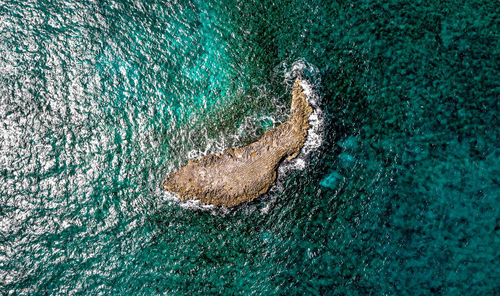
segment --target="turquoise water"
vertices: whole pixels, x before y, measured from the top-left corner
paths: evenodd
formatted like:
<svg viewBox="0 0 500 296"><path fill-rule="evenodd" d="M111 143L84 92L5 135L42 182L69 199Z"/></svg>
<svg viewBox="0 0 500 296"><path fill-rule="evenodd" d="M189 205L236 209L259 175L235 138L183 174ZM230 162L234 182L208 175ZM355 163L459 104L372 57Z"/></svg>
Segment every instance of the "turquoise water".
<svg viewBox="0 0 500 296"><path fill-rule="evenodd" d="M1 0L0 5L0 294L7 295L500 295L500 154L498 117L500 90L500 4L495 1L294 1L188 1L29 1ZM318 144L296 169L286 169L271 192L255 201L229 210L213 209L192 203L181 203L160 189L162 178L194 157L249 143L287 118L292 82L298 75L310 81L322 115Z"/></svg>

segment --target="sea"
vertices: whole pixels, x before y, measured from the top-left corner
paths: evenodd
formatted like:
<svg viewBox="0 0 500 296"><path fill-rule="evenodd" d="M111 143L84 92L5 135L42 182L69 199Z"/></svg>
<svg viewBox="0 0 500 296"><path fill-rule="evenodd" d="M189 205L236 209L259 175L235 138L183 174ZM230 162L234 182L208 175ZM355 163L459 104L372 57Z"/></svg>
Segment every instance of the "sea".
<svg viewBox="0 0 500 296"><path fill-rule="evenodd" d="M293 0L0 0L0 295L500 295L500 1ZM275 187L254 201L227 209L179 199L160 187L165 177L194 158L249 144L288 119L294 79L302 79L314 111L307 142L298 158L280 166Z"/></svg>

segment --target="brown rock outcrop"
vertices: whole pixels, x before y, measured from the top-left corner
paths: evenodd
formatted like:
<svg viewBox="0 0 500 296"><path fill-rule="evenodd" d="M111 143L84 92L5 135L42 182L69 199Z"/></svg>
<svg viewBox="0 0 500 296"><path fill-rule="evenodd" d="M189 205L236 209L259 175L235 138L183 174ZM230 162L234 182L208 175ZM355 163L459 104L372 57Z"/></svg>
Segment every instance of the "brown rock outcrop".
<svg viewBox="0 0 500 296"><path fill-rule="evenodd" d="M195 199L200 201L204 204L211 204L217 206L231 207L252 200L265 193L274 183L276 179L276 170L281 161L287 161L296 157L299 153L306 140L308 130L310 126L308 119L313 110L308 101L299 80L296 80L293 87L291 109L288 120L273 130L268 130L261 139L246 146L238 148L231 148L221 153L208 155L202 158L190 160L187 164L178 171L170 174L164 181L163 188L178 195L181 200Z"/></svg>

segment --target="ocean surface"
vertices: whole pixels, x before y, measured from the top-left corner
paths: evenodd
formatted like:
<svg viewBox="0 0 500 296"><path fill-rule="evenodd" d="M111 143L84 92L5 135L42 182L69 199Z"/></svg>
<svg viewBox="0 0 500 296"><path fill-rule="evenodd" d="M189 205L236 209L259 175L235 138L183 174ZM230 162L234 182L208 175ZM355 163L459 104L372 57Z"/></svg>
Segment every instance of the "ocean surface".
<svg viewBox="0 0 500 296"><path fill-rule="evenodd" d="M500 295L500 123L500 1L472 1L196 0L161 1L89 0L0 0L0 295ZM293 81L299 77L309 81L308 97L315 102L314 134L298 160L280 168L278 182L269 193L252 202L230 209L215 208L194 202L181 202L161 188L162 179L192 158L250 143L287 119Z"/></svg>

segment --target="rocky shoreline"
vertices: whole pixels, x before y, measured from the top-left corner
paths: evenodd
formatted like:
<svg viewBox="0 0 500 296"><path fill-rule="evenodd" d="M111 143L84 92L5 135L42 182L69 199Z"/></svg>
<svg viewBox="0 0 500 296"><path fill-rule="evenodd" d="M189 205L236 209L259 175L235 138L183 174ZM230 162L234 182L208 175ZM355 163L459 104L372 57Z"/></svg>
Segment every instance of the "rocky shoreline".
<svg viewBox="0 0 500 296"><path fill-rule="evenodd" d="M221 153L208 155L198 159L190 160L186 165L176 172L171 173L163 182L163 189L177 194L181 200L199 200L204 204L227 207L231 207L241 203L250 201L267 192L276 180L276 171L280 163L297 157L306 140L309 127L309 118L313 110L308 101L300 80L296 80L293 87L291 108L288 120L272 130L268 130L261 139L246 146L238 148L231 148Z"/></svg>

